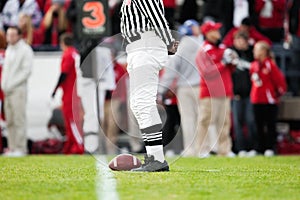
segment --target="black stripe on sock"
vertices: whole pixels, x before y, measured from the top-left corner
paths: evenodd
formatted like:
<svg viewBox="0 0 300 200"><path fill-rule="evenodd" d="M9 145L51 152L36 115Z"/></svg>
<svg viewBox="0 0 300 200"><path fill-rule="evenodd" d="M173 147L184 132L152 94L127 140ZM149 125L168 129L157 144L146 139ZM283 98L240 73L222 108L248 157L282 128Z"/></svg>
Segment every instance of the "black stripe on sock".
<svg viewBox="0 0 300 200"><path fill-rule="evenodd" d="M158 134L154 134L156 137L156 135L159 136L161 135L161 138L162 138L162 124L158 124L151 126L144 129L141 129L142 134L145 134L147 137L147 134L152 134L152 137L154 132ZM162 139L159 138L152 140L150 138L150 142L148 139L146 142L144 140L146 146L149 146L162 145Z"/></svg>
<svg viewBox="0 0 300 200"><path fill-rule="evenodd" d="M148 141L148 145L145 146L151 146L162 145L162 139L160 140Z"/></svg>

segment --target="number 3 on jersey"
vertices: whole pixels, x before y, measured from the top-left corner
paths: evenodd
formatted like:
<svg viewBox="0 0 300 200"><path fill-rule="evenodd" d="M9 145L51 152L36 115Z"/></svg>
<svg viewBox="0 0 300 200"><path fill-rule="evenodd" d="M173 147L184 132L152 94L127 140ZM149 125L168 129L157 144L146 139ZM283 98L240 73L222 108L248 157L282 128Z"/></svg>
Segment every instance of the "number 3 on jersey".
<svg viewBox="0 0 300 200"><path fill-rule="evenodd" d="M105 16L103 4L100 2L86 2L83 7L83 12L90 13L90 15L83 18L82 21L83 26L90 29L98 28L104 25L106 21L106 16Z"/></svg>

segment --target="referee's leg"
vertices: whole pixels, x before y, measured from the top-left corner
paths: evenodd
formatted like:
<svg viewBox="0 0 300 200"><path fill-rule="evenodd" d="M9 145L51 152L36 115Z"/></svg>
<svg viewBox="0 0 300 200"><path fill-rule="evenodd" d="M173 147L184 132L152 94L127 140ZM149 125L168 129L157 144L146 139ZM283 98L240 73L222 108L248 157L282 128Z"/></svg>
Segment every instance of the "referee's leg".
<svg viewBox="0 0 300 200"><path fill-rule="evenodd" d="M168 171L169 167L164 157L162 139L162 122L158 112L156 100L157 98L157 92L159 80L159 72L161 68L167 60L167 51L163 42L156 36L145 37L140 40L128 45L126 48L128 55L127 59L128 63L127 70L129 74L130 88L130 107L133 113L136 118L144 140L147 154L145 158L145 165L133 171Z"/></svg>
<svg viewBox="0 0 300 200"><path fill-rule="evenodd" d="M153 155L155 160L162 162L165 160L164 158L162 140L162 123L157 109L156 100L157 91L158 83L158 75L159 71L155 66L151 65L146 65L144 66L140 66L129 71L130 83L130 107L135 116L137 120L142 133L143 139L145 143L148 156L149 155Z"/></svg>

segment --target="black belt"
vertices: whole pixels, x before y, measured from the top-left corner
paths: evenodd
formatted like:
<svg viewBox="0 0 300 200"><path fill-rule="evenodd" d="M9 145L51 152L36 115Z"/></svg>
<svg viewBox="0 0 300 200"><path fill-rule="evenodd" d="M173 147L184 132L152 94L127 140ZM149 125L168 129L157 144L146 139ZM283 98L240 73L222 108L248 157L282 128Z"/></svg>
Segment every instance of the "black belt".
<svg viewBox="0 0 300 200"><path fill-rule="evenodd" d="M127 39L128 43L131 43L141 39L141 38L140 34L136 34L138 35L130 37Z"/></svg>
<svg viewBox="0 0 300 200"><path fill-rule="evenodd" d="M123 39L122 48L124 48L125 49L127 45L131 43L141 39L141 37L139 33L137 36L134 36Z"/></svg>

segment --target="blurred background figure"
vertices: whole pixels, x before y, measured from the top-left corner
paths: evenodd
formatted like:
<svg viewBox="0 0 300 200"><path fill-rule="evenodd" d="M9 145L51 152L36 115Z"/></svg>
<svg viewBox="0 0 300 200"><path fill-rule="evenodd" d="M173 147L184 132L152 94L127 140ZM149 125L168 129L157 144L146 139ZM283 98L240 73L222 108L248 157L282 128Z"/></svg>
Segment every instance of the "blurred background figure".
<svg viewBox="0 0 300 200"><path fill-rule="evenodd" d="M119 0L110 0L109 2L110 10L111 24L112 28L111 33L113 35L120 33L120 19L119 15L120 11L123 1Z"/></svg>
<svg viewBox="0 0 300 200"><path fill-rule="evenodd" d="M163 127L162 131L164 132L163 139L164 150L166 155L171 157L182 152L183 148L183 145L182 132L180 128L180 116L178 108L178 101L175 93L176 89L176 80L175 78L172 84L162 97L161 102L158 102L162 105L158 109L163 122ZM160 71L160 75L164 75L164 70Z"/></svg>
<svg viewBox="0 0 300 200"><path fill-rule="evenodd" d="M248 39L249 45L253 46L257 41L265 41L269 44L271 45L272 43L269 38L261 34L253 25L250 18L244 18L242 21L240 26L236 27L234 27L231 29L229 31L224 37L222 43L228 47L232 47L234 38L234 35L238 32L242 32L247 35L248 35Z"/></svg>
<svg viewBox="0 0 300 200"><path fill-rule="evenodd" d="M21 30L17 27L9 27L7 31L6 39L8 43L8 46L5 53L5 58L3 66L3 70L1 80L1 86L4 92L5 97L4 104L5 115L7 126L8 136L7 134L8 144L8 151L4 154L5 156L18 157L25 156L28 152L27 146L26 119L27 84L28 79L31 73L31 69L33 65L33 61L34 55L31 47L22 40Z"/></svg>
<svg viewBox="0 0 300 200"><path fill-rule="evenodd" d="M45 39L43 43L44 45L48 45L58 49L59 45L59 38L61 34L67 31L68 25L68 21L66 15L66 11L64 7L65 0L52 0L52 2L51 6L47 11L44 16L42 21L41 28L44 29L45 33Z"/></svg>
<svg viewBox="0 0 300 200"><path fill-rule="evenodd" d="M53 0L55 1L51 0L36 0L43 14L45 14L52 5L54 1L58 2L60 1L66 11L68 9L72 1L75 1L76 3L76 0L57 0L59 1Z"/></svg>
<svg viewBox="0 0 300 200"><path fill-rule="evenodd" d="M98 91L97 102L98 100L98 106L96 111L98 112L98 120L100 120L101 129L100 130L100 141L103 149L100 149L100 153L103 152L113 154L116 152L116 129L115 125L113 129L107 129L106 125L106 121L111 119L109 115L105 115L105 103L107 92L115 90L116 86L115 76L114 71L114 64L112 60L113 56L111 50L107 47L98 45L94 50L95 52L93 59L95 60L95 64L94 73L96 74L95 78L96 82L96 91Z"/></svg>
<svg viewBox="0 0 300 200"><path fill-rule="evenodd" d="M19 21L18 25L22 32L22 36L25 42L33 47L37 47L41 45L43 43L44 39L44 31L40 28L36 28L32 25L32 21L30 16L26 14L22 13L21 13L19 17Z"/></svg>
<svg viewBox="0 0 300 200"><path fill-rule="evenodd" d="M294 0L288 0L289 16L289 28L290 38L289 38L291 45L292 56L291 57L292 61L291 66L292 70L297 73L300 67L300 1ZM291 86L294 92L294 95L299 95L299 91L300 87L299 88L300 82L300 78L299 76L297 77L291 78L291 82L290 86Z"/></svg>
<svg viewBox="0 0 300 200"><path fill-rule="evenodd" d="M82 126L80 118L80 108L81 110L80 98L78 97L77 90L76 77L77 79L76 71L76 67L79 63L79 55L73 45L73 36L70 34L63 34L60 38L60 46L63 52L60 71L61 73L56 86L52 94L53 99L58 88L61 87L63 91L62 102L62 109L65 123L66 135L66 140L64 144L63 151L64 154L84 154L84 148Z"/></svg>
<svg viewBox="0 0 300 200"><path fill-rule="evenodd" d="M233 18L233 5L231 1L232 0L223 1L225 0L204 0L203 11L203 22L210 21L219 22L217 23L222 23L222 26L220 30L222 36L224 36L232 26Z"/></svg>
<svg viewBox="0 0 300 200"><path fill-rule="evenodd" d="M258 22L257 24L261 33L266 36L273 42L282 42L284 38L284 20L287 6L286 5L286 0L256 0L255 3L255 13L258 17Z"/></svg>
<svg viewBox="0 0 300 200"><path fill-rule="evenodd" d="M83 129L85 137L85 144L86 152L93 153L97 152L100 153L107 153L106 144L116 140L108 135L107 131L104 127L105 119L105 109L105 99L107 91L111 91L115 89L115 79L112 58L112 53L110 49L106 47L102 46L96 46L86 57L82 62L79 69L77 70L79 75L77 80L78 86L78 93L81 98L84 112ZM107 136L108 138L104 137Z"/></svg>
<svg viewBox="0 0 300 200"><path fill-rule="evenodd" d="M84 113L83 116L83 126L84 142L85 152L90 153L94 153L98 150L99 146L99 129L100 123L97 117L97 108L96 97L97 93L96 91L97 87L97 82L94 76L92 67L95 67L94 61L93 56L94 58L94 53L90 53L83 61L81 56L82 63L76 66L77 78L77 91L78 95L81 99L81 101Z"/></svg>
<svg viewBox="0 0 300 200"><path fill-rule="evenodd" d="M233 17L232 15L233 21L232 19L233 25L234 27L238 27L240 26L242 21L244 18L248 18L253 19L254 11L254 4L255 0L229 0L230 1L228 2L232 4L233 12Z"/></svg>
<svg viewBox="0 0 300 200"><path fill-rule="evenodd" d="M285 78L284 76L272 58L272 54L270 50L270 46L264 42L258 42L254 47L254 57L255 61L251 63L250 70L251 79L252 83L251 94L251 101L253 104L255 121L257 130L258 138L258 146L256 150L260 153L262 153L266 156L273 156L276 151L277 136L276 129L277 115L279 99L286 91L287 89Z"/></svg>
<svg viewBox="0 0 300 200"><path fill-rule="evenodd" d="M183 36L180 41L179 49L176 54L171 58L169 60L160 79L160 84L158 92L161 96L165 96L175 82L179 110L181 117L181 124L183 135L184 156L195 156L196 154L195 145L199 145L194 142L197 132L196 128L198 119L199 95L200 76L195 61L197 52L203 42L203 38L200 32L199 23L195 20L191 19L186 21L179 29L179 33ZM169 136L170 140L173 140L174 136Z"/></svg>
<svg viewBox="0 0 300 200"><path fill-rule="evenodd" d="M232 75L234 96L232 102L233 123L234 131L234 143L235 149L238 154L238 156L242 157L247 156L247 151L251 151L248 153L255 155L255 151L254 151L257 140L254 118L253 109L250 99L251 82L249 73L250 63L254 60L253 55L253 46L250 46L248 42L249 39L247 34L243 32L237 32L234 36L233 46L232 49L236 51L239 57L239 61L233 74Z"/></svg>
<svg viewBox="0 0 300 200"><path fill-rule="evenodd" d="M28 45L32 45L33 41L33 30L34 28L32 24L31 17L28 15L21 13L19 16L19 20L18 25L22 32L22 35L24 40Z"/></svg>
<svg viewBox="0 0 300 200"><path fill-rule="evenodd" d="M10 26L17 26L18 24L20 12L28 15L31 17L33 26L38 27L42 19L42 14L40 10L38 5L35 0L8 0L3 9L2 13L3 21L3 25L5 30Z"/></svg>
<svg viewBox="0 0 300 200"><path fill-rule="evenodd" d="M233 157L234 155L231 150L232 146L232 142L230 136L230 113L231 111L230 100L233 95L231 74L234 68L232 61L236 56L229 54L228 58L225 59L225 48L219 44L221 37L220 29L222 25L221 23L216 23L208 21L201 25L201 32L205 35L205 40L201 48L198 52L196 58L196 62L201 76L200 87L200 103L199 110L200 108L199 127L196 140L197 144L197 150L198 156L203 158L208 157L211 150L212 150L209 142L208 141L208 128L211 124L215 125L217 133L217 141L218 149L217 154L221 156Z"/></svg>
<svg viewBox="0 0 300 200"><path fill-rule="evenodd" d="M107 137L106 147L107 153L111 155L113 154L117 154L118 152L117 144L120 131L120 128L122 128L122 124L121 124L123 117L122 117L124 113L121 113L122 105L126 105L126 77L127 75L126 68L123 64L118 62L121 59L113 59L113 65L115 81L116 86L114 90L107 90L105 102L104 107L104 120L102 124L102 127Z"/></svg>

